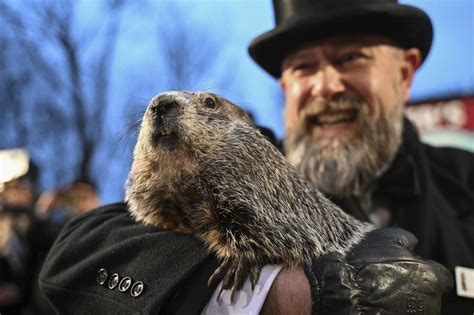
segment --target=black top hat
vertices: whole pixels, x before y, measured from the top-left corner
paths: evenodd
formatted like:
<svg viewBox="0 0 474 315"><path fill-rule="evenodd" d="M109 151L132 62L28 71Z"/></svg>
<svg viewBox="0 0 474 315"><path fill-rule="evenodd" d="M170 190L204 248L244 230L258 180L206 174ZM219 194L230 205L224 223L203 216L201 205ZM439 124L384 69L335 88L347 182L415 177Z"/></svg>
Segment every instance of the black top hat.
<svg viewBox="0 0 474 315"><path fill-rule="evenodd" d="M249 46L249 53L256 63L273 76L277 78L281 76L281 65L284 58L290 51L307 42L337 35L365 34L386 36L406 48L413 47L420 49L424 61L430 49L433 35L433 28L429 17L424 11L411 6L398 4L397 0L273 0L276 27L254 39Z"/></svg>

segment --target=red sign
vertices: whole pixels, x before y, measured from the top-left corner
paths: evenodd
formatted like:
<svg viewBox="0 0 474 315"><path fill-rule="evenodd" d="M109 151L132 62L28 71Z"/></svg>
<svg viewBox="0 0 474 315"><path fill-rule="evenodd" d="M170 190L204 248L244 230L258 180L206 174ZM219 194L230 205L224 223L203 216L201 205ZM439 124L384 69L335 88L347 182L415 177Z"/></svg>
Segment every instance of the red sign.
<svg viewBox="0 0 474 315"><path fill-rule="evenodd" d="M474 96L470 97L439 101L432 101L425 103L412 104L406 108L406 114L417 126L421 132L428 131L434 129L444 128L454 130L463 130L474 131Z"/></svg>

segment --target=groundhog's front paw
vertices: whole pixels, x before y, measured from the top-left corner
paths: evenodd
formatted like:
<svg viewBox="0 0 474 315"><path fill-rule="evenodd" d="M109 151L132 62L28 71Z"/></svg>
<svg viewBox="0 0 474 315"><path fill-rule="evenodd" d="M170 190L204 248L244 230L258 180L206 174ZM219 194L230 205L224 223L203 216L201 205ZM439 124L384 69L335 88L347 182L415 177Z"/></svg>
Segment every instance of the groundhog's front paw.
<svg viewBox="0 0 474 315"><path fill-rule="evenodd" d="M262 267L254 262L251 262L247 259L243 257L239 257L234 259L226 259L222 261L220 265L213 274L209 280L209 284L217 280L222 279L222 285L217 298L219 300L223 290L231 290L231 302L235 302L235 292L241 289L249 275L253 291L260 274Z"/></svg>

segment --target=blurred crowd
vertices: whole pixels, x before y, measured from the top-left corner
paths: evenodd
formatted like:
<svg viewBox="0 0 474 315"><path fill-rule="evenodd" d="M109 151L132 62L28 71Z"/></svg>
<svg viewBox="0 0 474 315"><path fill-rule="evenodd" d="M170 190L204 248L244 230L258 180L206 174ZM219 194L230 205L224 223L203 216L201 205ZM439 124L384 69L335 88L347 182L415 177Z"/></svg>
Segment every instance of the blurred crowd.
<svg viewBox="0 0 474 315"><path fill-rule="evenodd" d="M41 315L54 313L38 288L37 279L39 271L48 251L62 227L70 218L99 206L99 199L95 185L86 179L78 179L65 187L61 187L53 191L40 191L38 183L39 170L35 164L30 158L27 151L22 149L0 150L0 314L28 314Z"/></svg>

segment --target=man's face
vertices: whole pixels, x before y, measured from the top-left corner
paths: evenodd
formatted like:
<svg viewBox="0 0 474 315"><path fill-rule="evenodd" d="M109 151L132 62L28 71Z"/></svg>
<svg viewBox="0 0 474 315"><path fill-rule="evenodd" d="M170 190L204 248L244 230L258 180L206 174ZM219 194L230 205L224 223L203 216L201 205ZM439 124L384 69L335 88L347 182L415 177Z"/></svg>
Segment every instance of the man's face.
<svg viewBox="0 0 474 315"><path fill-rule="evenodd" d="M360 194L375 177L382 167L392 160L400 144L404 103L409 97L409 91L414 72L420 61L420 55L417 49L403 50L394 46L388 39L372 36L339 37L309 44L288 55L282 66L283 71L280 83L286 94L285 114L285 127L286 131L285 146L288 159L295 166L322 191L340 197Z"/></svg>

